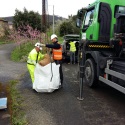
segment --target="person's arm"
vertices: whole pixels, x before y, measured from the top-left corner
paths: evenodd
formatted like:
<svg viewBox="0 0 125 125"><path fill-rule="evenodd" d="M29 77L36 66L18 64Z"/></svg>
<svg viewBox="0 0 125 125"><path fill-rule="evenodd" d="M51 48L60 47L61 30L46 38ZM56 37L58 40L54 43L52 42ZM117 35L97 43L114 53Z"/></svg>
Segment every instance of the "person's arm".
<svg viewBox="0 0 125 125"><path fill-rule="evenodd" d="M48 44L44 45L48 48L59 49L60 49L61 45L60 47L60 44L56 44L58 43L54 44Z"/></svg>

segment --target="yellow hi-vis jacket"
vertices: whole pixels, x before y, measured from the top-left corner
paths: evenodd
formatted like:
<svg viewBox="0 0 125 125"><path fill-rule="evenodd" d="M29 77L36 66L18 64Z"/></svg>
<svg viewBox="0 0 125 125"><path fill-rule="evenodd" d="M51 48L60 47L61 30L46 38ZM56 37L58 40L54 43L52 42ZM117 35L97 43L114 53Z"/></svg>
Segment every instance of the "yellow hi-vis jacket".
<svg viewBox="0 0 125 125"><path fill-rule="evenodd" d="M29 71L31 78L33 84L34 80L34 74L35 66L37 63L39 61L45 56L39 52L37 52L35 48L29 53L27 63L27 67Z"/></svg>
<svg viewBox="0 0 125 125"><path fill-rule="evenodd" d="M76 50L75 42L71 42L69 43L70 45L70 50L71 52L75 52Z"/></svg>

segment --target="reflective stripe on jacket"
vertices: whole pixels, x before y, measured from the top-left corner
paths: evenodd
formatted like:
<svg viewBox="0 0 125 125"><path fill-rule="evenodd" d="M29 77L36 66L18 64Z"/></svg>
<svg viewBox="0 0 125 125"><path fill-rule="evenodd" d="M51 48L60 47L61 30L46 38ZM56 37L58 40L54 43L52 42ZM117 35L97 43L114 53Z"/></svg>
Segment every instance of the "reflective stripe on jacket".
<svg viewBox="0 0 125 125"><path fill-rule="evenodd" d="M53 49L53 59L56 60L62 60L62 47L59 48L61 49Z"/></svg>

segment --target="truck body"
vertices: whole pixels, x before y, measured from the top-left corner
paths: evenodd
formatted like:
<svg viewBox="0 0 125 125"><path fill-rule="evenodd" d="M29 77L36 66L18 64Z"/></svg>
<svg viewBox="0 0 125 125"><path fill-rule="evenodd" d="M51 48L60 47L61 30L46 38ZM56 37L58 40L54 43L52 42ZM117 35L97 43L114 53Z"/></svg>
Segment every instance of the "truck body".
<svg viewBox="0 0 125 125"><path fill-rule="evenodd" d="M97 85L98 81L104 82L106 84L118 90L123 93L125 93L125 1L123 0L111 0L113 1L105 0L98 0L93 3L88 6L88 7L78 10L77 18L78 17L76 24L80 29L80 37L79 52L80 62L79 60L80 70L80 75L81 79L84 75L85 82L91 87L93 87Z"/></svg>

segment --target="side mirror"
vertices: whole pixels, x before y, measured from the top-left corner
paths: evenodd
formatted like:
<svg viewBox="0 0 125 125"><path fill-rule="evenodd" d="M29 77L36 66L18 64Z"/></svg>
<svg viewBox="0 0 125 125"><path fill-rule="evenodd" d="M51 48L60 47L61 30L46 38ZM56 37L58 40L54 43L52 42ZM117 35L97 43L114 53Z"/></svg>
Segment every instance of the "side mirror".
<svg viewBox="0 0 125 125"><path fill-rule="evenodd" d="M81 20L77 18L76 23L76 27L80 28L82 24L82 21Z"/></svg>

